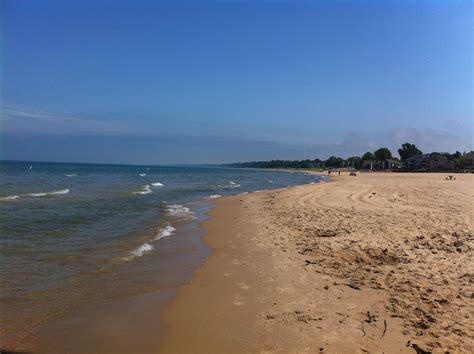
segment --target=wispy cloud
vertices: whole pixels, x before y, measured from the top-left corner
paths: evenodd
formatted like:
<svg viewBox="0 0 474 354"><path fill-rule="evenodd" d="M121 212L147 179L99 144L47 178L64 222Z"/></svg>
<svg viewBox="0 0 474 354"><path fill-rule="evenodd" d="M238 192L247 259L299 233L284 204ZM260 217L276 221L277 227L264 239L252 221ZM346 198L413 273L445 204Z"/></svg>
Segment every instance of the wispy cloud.
<svg viewBox="0 0 474 354"><path fill-rule="evenodd" d="M288 133L273 134L248 131L241 130L242 136L253 141L259 141L289 146L298 147L300 151L306 151L305 155L322 156L337 155L346 156L364 153L367 151L373 151L380 147L388 147L396 156L398 148L405 142L414 143L424 151L428 152L439 151L453 152L457 150L464 151L474 149L472 129L448 129L428 127L424 129L405 126L391 127L388 126L378 132L373 133L354 131L350 131L334 133L327 132L326 136L320 136L316 138L309 132L306 134L294 134Z"/></svg>
<svg viewBox="0 0 474 354"><path fill-rule="evenodd" d="M457 150L464 151L473 150L473 140L472 127L460 126L458 122L451 122L421 129L407 126L385 126L377 132L369 132L362 128L358 131L350 130L333 132L320 130L316 132L298 127L290 127L285 131L281 128L272 131L261 129L250 129L244 126L236 126L231 129L216 126L203 128L198 124L167 124L168 120L163 118L146 127L118 122L80 118L75 116L61 115L8 107L0 107L0 133L11 134L30 134L45 135L52 134L66 136L71 135L145 137L161 140L181 141L185 138L187 144L202 144L214 151L225 145L228 153L235 149L235 158L255 158L251 156L260 156L265 159L278 158L326 158L331 155L344 156L359 155L367 151L373 151L380 147L388 147L396 155L399 147L406 142L414 143L424 152L441 151L453 152ZM241 146L253 146L252 151L244 155ZM212 154L211 150L206 154Z"/></svg>
<svg viewBox="0 0 474 354"><path fill-rule="evenodd" d="M1 118L0 132L4 133L23 134L50 134L85 135L131 135L144 134L143 130L117 122L106 121L81 118L73 116L59 115L35 111L5 107L0 107L0 120Z"/></svg>

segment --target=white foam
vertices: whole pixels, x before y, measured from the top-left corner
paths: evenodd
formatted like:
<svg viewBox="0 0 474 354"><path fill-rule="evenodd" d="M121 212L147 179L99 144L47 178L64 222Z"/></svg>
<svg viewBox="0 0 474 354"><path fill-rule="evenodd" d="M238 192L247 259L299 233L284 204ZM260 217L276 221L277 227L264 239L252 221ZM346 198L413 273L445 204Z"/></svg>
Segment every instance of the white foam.
<svg viewBox="0 0 474 354"><path fill-rule="evenodd" d="M272 180L268 180L268 183L273 184L274 182Z"/></svg>
<svg viewBox="0 0 474 354"><path fill-rule="evenodd" d="M261 192L268 191L265 189L261 189L263 190L256 190L255 193L260 193Z"/></svg>
<svg viewBox="0 0 474 354"><path fill-rule="evenodd" d="M222 197L222 195L216 194L212 194L214 195L211 195L207 198L211 199L214 199Z"/></svg>
<svg viewBox="0 0 474 354"><path fill-rule="evenodd" d="M249 193L247 192L244 192L240 193L240 195L245 195Z"/></svg>
<svg viewBox="0 0 474 354"><path fill-rule="evenodd" d="M13 196L1 197L0 196L0 200L5 201L12 201L20 198L20 196L18 195L11 195Z"/></svg>
<svg viewBox="0 0 474 354"><path fill-rule="evenodd" d="M150 185L146 185L144 186L143 186L142 190L134 192L134 194L138 194L142 195L152 193L152 191L150 187Z"/></svg>
<svg viewBox="0 0 474 354"><path fill-rule="evenodd" d="M165 237L171 236L176 230L173 226L169 225L168 224L165 228L161 229L159 233L157 235L154 240L158 240Z"/></svg>
<svg viewBox="0 0 474 354"><path fill-rule="evenodd" d="M145 175L147 174L143 173L138 174L142 177L147 176Z"/></svg>
<svg viewBox="0 0 474 354"><path fill-rule="evenodd" d="M11 201L19 199L23 197L41 197L53 195L60 195L69 193L69 189L61 189L63 190L58 190L47 192L32 193L19 195L13 195L4 197L0 197L1 202L2 201Z"/></svg>
<svg viewBox="0 0 474 354"><path fill-rule="evenodd" d="M78 175L75 173L73 174L68 174L65 176L70 177L74 177Z"/></svg>
<svg viewBox="0 0 474 354"><path fill-rule="evenodd" d="M236 183L232 181L230 181L229 184L230 184L230 188L237 188L241 187L241 185Z"/></svg>
<svg viewBox="0 0 474 354"><path fill-rule="evenodd" d="M171 205L167 207L168 211L168 213L172 216L184 218L195 218L194 212L192 212L189 208L182 205L177 204L175 205Z"/></svg>
<svg viewBox="0 0 474 354"><path fill-rule="evenodd" d="M145 243L139 247L131 252L129 257L126 258L126 260L130 260L136 257L140 257L144 255L146 253L152 251L154 247L152 245L148 243Z"/></svg>
<svg viewBox="0 0 474 354"><path fill-rule="evenodd" d="M42 197L52 195L57 195L68 194L70 190L68 189L61 189L63 190L59 190L48 192L43 192L26 194L25 196L36 197Z"/></svg>
<svg viewBox="0 0 474 354"><path fill-rule="evenodd" d="M153 182L155 183L151 183L151 185L157 187L164 186L162 183L158 182Z"/></svg>

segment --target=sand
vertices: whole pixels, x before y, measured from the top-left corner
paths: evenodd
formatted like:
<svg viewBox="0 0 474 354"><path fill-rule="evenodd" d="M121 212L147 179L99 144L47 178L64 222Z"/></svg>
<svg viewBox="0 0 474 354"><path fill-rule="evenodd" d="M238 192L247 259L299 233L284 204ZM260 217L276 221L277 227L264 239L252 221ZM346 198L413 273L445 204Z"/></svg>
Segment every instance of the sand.
<svg viewBox="0 0 474 354"><path fill-rule="evenodd" d="M182 287L161 315L167 329L161 341L161 352L360 352L411 353L427 351L474 352L474 306L473 219L474 175L456 174L456 180L446 182L444 174L362 173L354 177L345 176L335 177L328 183L292 187L280 190L217 199L217 206L203 226L208 232L204 239L214 252L198 270L192 282Z"/></svg>

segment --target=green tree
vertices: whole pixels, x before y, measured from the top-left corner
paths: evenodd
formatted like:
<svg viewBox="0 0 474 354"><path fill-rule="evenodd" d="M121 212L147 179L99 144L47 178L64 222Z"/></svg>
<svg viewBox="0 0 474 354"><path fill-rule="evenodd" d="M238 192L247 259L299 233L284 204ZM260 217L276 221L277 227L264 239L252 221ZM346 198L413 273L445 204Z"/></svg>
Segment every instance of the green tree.
<svg viewBox="0 0 474 354"><path fill-rule="evenodd" d="M451 159L454 160L458 159L462 157L462 155L460 151L456 151L455 153L451 155Z"/></svg>
<svg viewBox="0 0 474 354"><path fill-rule="evenodd" d="M375 161L376 160L382 161L388 159L392 159L392 154L388 148L384 147L382 148L380 148L374 152Z"/></svg>
<svg viewBox="0 0 474 354"><path fill-rule="evenodd" d="M362 158L362 161L367 160L374 160L374 156L373 153L369 152L367 152L362 156L361 160Z"/></svg>
<svg viewBox="0 0 474 354"><path fill-rule="evenodd" d="M460 157L454 159L454 162L456 169L464 169L465 165L464 158L464 156L460 156Z"/></svg>
<svg viewBox="0 0 474 354"><path fill-rule="evenodd" d="M355 156L347 158L346 162L348 167L352 167L356 169L360 169L362 165L362 163L361 158L357 156Z"/></svg>
<svg viewBox="0 0 474 354"><path fill-rule="evenodd" d="M342 158L334 156L331 156L325 161L324 162L325 167L341 167L344 161Z"/></svg>
<svg viewBox="0 0 474 354"><path fill-rule="evenodd" d="M407 142L407 143L402 144L401 148L399 149L398 150L401 160L404 160L410 157L418 155L422 155L422 151L417 148L415 144L411 144Z"/></svg>

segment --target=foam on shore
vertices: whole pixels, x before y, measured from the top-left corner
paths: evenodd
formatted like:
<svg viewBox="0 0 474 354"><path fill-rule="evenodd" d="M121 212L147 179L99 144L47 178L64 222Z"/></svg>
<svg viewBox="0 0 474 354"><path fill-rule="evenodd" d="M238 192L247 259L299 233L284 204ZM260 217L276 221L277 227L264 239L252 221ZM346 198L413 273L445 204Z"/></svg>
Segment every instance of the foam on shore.
<svg viewBox="0 0 474 354"><path fill-rule="evenodd" d="M159 233L157 235L154 240L158 240L165 237L169 237L169 236L173 235L176 230L173 226L169 225L168 224L165 228L161 229Z"/></svg>
<svg viewBox="0 0 474 354"><path fill-rule="evenodd" d="M144 255L146 253L152 251L154 247L150 244L149 243L145 243L130 253L130 256L126 258L126 260L130 260L136 257L140 257Z"/></svg>
<svg viewBox="0 0 474 354"><path fill-rule="evenodd" d="M171 205L167 207L167 208L169 215L176 217L188 219L195 219L195 213L191 211L188 207L182 206L184 205L174 204L176 205Z"/></svg>

